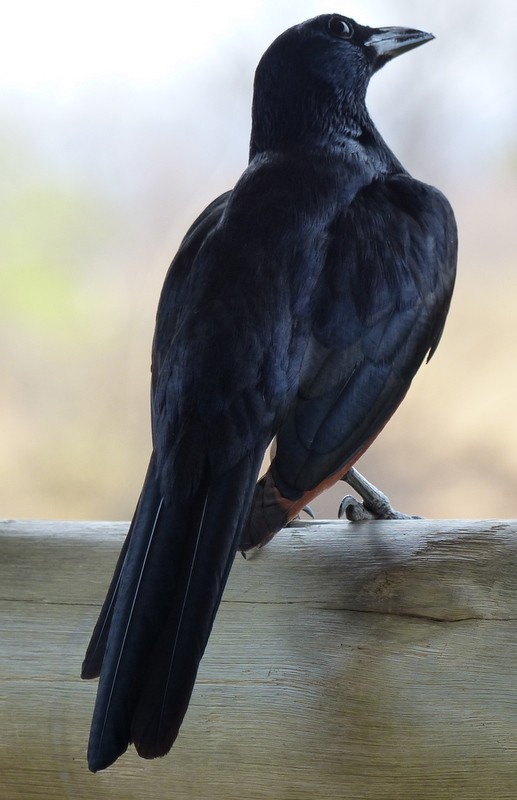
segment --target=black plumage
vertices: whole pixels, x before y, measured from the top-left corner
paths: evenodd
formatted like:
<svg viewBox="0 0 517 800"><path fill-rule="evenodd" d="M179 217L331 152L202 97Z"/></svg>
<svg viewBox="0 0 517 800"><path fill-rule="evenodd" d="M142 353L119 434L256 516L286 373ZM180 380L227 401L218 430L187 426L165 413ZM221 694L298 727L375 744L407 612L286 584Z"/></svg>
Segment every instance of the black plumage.
<svg viewBox="0 0 517 800"><path fill-rule="evenodd" d="M107 768L133 741L141 756L152 758L167 753L178 734L235 552L267 541L314 496L343 475L371 443L402 400L421 362L435 351L447 314L455 276L456 229L452 210L442 193L411 178L384 142L366 111L365 98L369 77L393 57L432 38L429 34L402 28L370 29L338 15L323 15L288 30L267 49L256 71L249 165L233 190L214 200L188 231L167 275L159 304L153 348L152 397L153 455L128 536L83 664L83 677L100 677L88 752L90 770ZM265 448L276 436L276 455L266 476L256 483Z"/></svg>

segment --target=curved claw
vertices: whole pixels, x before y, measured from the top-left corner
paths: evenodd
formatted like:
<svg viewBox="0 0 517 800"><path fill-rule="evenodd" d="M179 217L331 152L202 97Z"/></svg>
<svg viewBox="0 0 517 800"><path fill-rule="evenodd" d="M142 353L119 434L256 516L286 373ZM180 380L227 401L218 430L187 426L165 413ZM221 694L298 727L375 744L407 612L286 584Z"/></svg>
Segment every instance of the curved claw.
<svg viewBox="0 0 517 800"><path fill-rule="evenodd" d="M338 518L341 519L345 518L353 522L363 520L370 520L375 518L373 514L361 503L353 497L347 494L341 501L338 511Z"/></svg>

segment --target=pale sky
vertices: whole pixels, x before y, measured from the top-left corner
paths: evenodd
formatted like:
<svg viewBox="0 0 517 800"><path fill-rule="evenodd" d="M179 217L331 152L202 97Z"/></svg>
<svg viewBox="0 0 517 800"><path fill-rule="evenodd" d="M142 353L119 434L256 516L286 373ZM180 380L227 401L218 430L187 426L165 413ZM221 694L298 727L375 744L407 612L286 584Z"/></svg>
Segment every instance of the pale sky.
<svg viewBox="0 0 517 800"><path fill-rule="evenodd" d="M72 0L17 0L6 5L2 12L2 32L0 36L0 83L11 87L37 88L49 83L64 89L97 79L111 76L134 82L154 82L167 79L180 64L204 60L242 25L251 25L258 12L259 0L225 0L221 3L198 0L183 3L161 0L90 0L86 3Z"/></svg>
<svg viewBox="0 0 517 800"><path fill-rule="evenodd" d="M364 22L372 22L376 13L380 25L381 16L394 23L395 10L390 10L379 0L337 2L307 1L271 3L266 0L192 0L182 3L171 0L63 0L18 0L3 4L0 38L0 85L34 90L52 84L56 90L66 91L91 81L113 77L138 83L157 82L169 79L179 65L202 61L242 31L249 37L263 29L265 44L276 34L284 28L309 16L346 8L343 12ZM413 18L407 25L416 24Z"/></svg>
<svg viewBox="0 0 517 800"><path fill-rule="evenodd" d="M390 136L390 123L399 136L423 138L418 149L423 153L432 146L437 161L449 169L476 158L479 164L516 148L517 108L514 86L517 63L513 34L517 27L517 7L506 0L491 0L491 25L486 24L483 0L458 0L448 5L429 0L243 0L74 0L12 0L3 6L0 33L0 109L4 119L18 115L35 118L42 134L54 124L53 109L70 115L80 112L94 120L99 96L109 107L109 88L115 86L121 97L129 93L128 109L105 108L107 125L114 118L124 130L134 129L138 103L152 107L171 116L163 124L171 131L189 127L182 122L190 113L193 126L200 125L220 112L231 126L248 127L253 69L265 48L284 28L320 13L340 11L370 25L405 25L435 32L437 39L411 56L411 64L400 58L371 83L369 106ZM224 97L240 92L246 101L246 111L237 122L230 118ZM405 126L428 108L423 130L403 130ZM124 116L130 107L132 118L126 122Z"/></svg>

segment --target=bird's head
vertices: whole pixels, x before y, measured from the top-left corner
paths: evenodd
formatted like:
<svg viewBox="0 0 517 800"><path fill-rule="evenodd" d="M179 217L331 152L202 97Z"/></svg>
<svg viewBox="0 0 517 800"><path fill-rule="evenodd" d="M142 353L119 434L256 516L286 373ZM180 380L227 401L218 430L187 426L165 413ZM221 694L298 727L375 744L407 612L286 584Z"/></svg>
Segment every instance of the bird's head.
<svg viewBox="0 0 517 800"><path fill-rule="evenodd" d="M434 38L432 34L402 27L374 28L360 25L350 18L335 14L319 16L288 29L273 42L261 58L255 74L251 155L267 150L291 148L300 145L324 143L341 138L359 136L368 117L365 105L365 96L370 77L391 59Z"/></svg>

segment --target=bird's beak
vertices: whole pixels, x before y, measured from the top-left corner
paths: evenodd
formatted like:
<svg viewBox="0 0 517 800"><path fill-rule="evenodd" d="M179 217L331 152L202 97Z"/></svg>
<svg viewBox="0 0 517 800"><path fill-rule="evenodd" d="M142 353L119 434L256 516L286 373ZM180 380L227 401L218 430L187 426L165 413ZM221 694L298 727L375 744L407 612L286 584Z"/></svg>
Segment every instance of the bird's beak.
<svg viewBox="0 0 517 800"><path fill-rule="evenodd" d="M403 53L419 46L435 38L432 34L418 30L399 27L388 27L372 29L370 34L363 44L371 51L374 70L378 69L390 60Z"/></svg>

